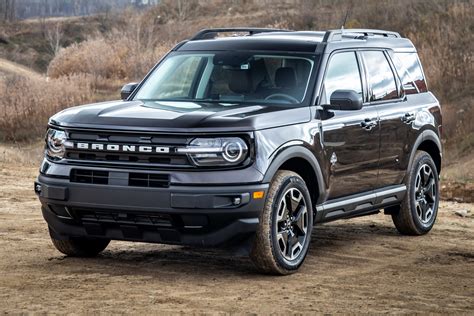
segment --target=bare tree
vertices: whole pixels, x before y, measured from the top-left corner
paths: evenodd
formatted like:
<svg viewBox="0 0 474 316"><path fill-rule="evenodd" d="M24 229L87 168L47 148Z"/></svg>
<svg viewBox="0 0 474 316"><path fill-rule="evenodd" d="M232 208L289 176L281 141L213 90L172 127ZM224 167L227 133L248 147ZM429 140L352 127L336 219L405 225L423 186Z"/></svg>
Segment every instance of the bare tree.
<svg viewBox="0 0 474 316"><path fill-rule="evenodd" d="M176 0L174 1L173 1L177 16L179 20L183 21L187 19L191 13L194 8L195 8L197 4L197 0Z"/></svg>
<svg viewBox="0 0 474 316"><path fill-rule="evenodd" d="M3 0L0 2L0 6L1 20L6 21L11 21L15 20L16 16L16 0Z"/></svg>
<svg viewBox="0 0 474 316"><path fill-rule="evenodd" d="M54 57L60 50L64 33L61 23L57 23L53 25L50 25L47 27L45 36L49 46L50 50Z"/></svg>

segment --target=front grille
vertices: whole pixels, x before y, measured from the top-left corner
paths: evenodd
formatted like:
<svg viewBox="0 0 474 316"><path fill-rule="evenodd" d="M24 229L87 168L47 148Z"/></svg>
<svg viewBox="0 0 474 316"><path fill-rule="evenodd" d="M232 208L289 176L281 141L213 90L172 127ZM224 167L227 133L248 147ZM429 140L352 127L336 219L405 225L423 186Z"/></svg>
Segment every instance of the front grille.
<svg viewBox="0 0 474 316"><path fill-rule="evenodd" d="M98 184L107 185L109 180L109 172L105 171L90 170L74 169L72 171L71 169L70 181L73 182L91 184Z"/></svg>
<svg viewBox="0 0 474 316"><path fill-rule="evenodd" d="M145 164L149 167L165 167L176 168L195 167L186 155L177 154L172 150L168 153L118 152L85 150L76 148L67 148L65 156L67 160L84 164L99 165L136 165L140 166ZM155 134L151 135L136 133L127 134L116 132L106 132L90 131L92 132L70 130L67 137L74 142L82 142L114 145L157 146L165 146L174 149L176 147L185 147L191 139L185 136L162 134L157 135Z"/></svg>
<svg viewBox="0 0 474 316"><path fill-rule="evenodd" d="M89 184L112 185L142 187L161 188L165 188L169 187L170 181L170 174L164 174L146 173L142 172L138 173L118 172L113 172L82 169L72 169L70 175L70 182Z"/></svg>
<svg viewBox="0 0 474 316"><path fill-rule="evenodd" d="M98 162L121 163L140 163L165 165L178 166L190 166L187 156L181 155L166 155L168 156L160 155L149 155L129 153L112 154L108 153L86 153L71 149L68 149L66 156L67 159L74 160L78 160L86 162Z"/></svg>
<svg viewBox="0 0 474 316"><path fill-rule="evenodd" d="M145 213L123 212L111 210L94 210L82 208L72 208L72 211L77 219L83 222L106 224L135 225L146 226L173 227L173 218L168 214L153 214Z"/></svg>
<svg viewBox="0 0 474 316"><path fill-rule="evenodd" d="M138 173L130 173L128 182L129 186L148 187L169 187L169 175L163 174Z"/></svg>

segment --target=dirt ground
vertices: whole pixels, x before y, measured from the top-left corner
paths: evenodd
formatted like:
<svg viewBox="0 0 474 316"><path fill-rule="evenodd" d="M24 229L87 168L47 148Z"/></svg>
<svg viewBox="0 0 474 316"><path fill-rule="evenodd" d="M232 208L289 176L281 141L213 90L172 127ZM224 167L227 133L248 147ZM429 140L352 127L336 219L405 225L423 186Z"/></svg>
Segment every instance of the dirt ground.
<svg viewBox="0 0 474 316"><path fill-rule="evenodd" d="M31 312L40 313L155 313L159 312L212 313L324 313L394 312L399 313L474 313L474 205L449 202L442 202L437 224L432 232L423 237L406 237L398 235L388 216L378 215L317 226L312 236L313 241L307 260L299 273L283 277L258 275L248 259L224 251L138 243L113 242L103 254L93 259L67 258L55 250L50 242L45 223L41 216L38 202L33 193L33 180L37 169L0 164L0 312L7 313ZM467 217L457 216L454 211L467 211Z"/></svg>

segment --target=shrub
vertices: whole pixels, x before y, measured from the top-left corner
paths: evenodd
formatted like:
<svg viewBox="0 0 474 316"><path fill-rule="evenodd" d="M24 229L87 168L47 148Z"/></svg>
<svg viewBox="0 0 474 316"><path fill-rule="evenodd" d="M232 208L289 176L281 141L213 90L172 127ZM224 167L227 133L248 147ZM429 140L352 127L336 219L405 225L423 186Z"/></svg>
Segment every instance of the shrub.
<svg viewBox="0 0 474 316"><path fill-rule="evenodd" d="M78 44L74 44L66 48L61 49L54 59L51 62L48 68L48 76L55 78L84 73L89 74L96 78L111 78L122 77L126 74L122 61L122 57L126 50L125 48L120 49L118 45L113 45L101 38L87 40Z"/></svg>
<svg viewBox="0 0 474 316"><path fill-rule="evenodd" d="M0 101L0 139L13 141L28 140L43 135L47 124L48 118L52 115L61 110L68 107L91 101L93 96L91 78L83 74L81 75L74 75L48 80L41 78L29 78L18 76L8 76L0 85L1 96Z"/></svg>
<svg viewBox="0 0 474 316"><path fill-rule="evenodd" d="M94 87L100 84L98 80L119 79L140 80L150 69L166 52L170 48L166 45L160 45L156 46L148 45L143 45L139 40L128 37L117 31L113 31L107 38L101 37L90 39L78 44L74 44L66 48L60 50L56 57L52 60L48 68L48 76L55 78L77 74L88 74L92 76L94 80Z"/></svg>

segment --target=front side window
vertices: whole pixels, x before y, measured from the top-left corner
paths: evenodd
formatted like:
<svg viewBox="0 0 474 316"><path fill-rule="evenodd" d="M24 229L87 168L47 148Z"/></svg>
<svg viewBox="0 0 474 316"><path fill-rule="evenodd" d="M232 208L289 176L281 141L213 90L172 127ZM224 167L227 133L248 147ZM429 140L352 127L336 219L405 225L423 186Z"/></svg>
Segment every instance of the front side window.
<svg viewBox="0 0 474 316"><path fill-rule="evenodd" d="M154 71L142 86L135 96L134 100L155 101L195 101L223 103L238 103L245 102L256 103L301 104L304 100L315 61L313 56L294 56L245 52L224 52L210 53L175 53L166 58Z"/></svg>
<svg viewBox="0 0 474 316"><path fill-rule="evenodd" d="M324 83L324 86L322 98L322 103L328 104L332 93L337 90L352 90L362 95L362 86L360 73L358 63L356 57L355 52L345 52L341 53L338 53L332 56L329 62Z"/></svg>
<svg viewBox="0 0 474 316"><path fill-rule="evenodd" d="M398 98L398 93L395 78L384 52L380 51L366 51L362 53L363 55L366 66L369 86L369 93L370 101L380 101L394 99Z"/></svg>

